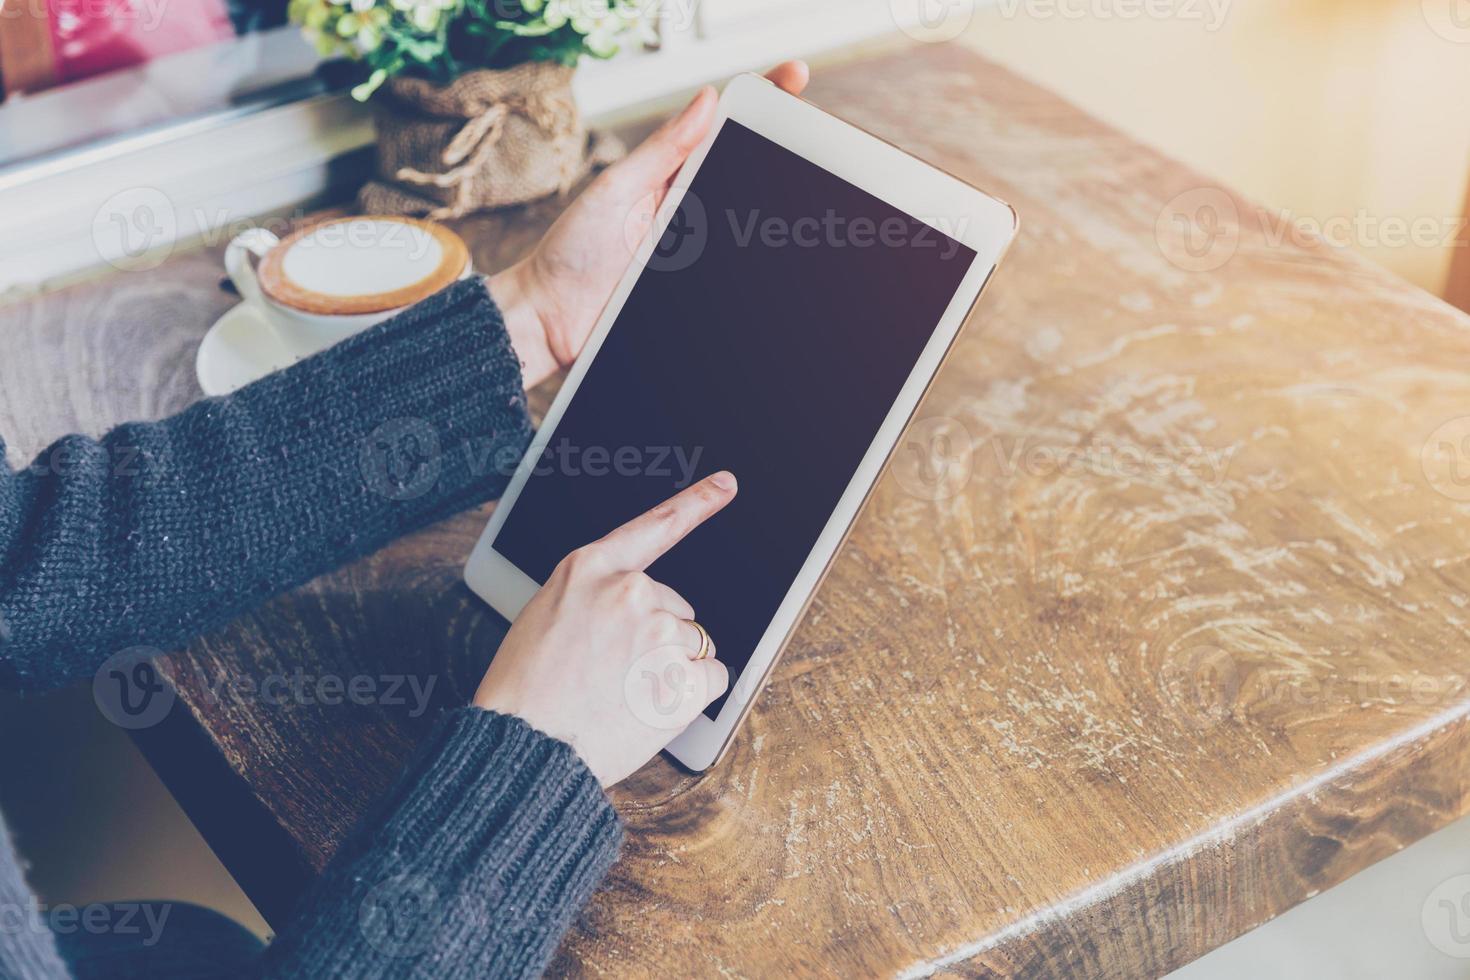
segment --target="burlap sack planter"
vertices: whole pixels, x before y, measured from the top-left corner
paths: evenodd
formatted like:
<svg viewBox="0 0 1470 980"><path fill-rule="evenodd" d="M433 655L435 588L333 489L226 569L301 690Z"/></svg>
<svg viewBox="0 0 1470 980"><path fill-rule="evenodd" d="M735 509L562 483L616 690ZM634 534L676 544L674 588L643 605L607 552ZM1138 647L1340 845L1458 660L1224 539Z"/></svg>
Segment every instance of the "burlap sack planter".
<svg viewBox="0 0 1470 980"><path fill-rule="evenodd" d="M566 190L594 164L607 163L621 154L622 148L612 137L589 137L576 107L571 88L572 68L549 62L532 62L503 70L479 70L466 73L444 87L419 78L391 78L373 98L377 136L377 180L369 181L358 194L359 207L366 213L416 215L438 219L458 217L476 210L522 203Z"/></svg>

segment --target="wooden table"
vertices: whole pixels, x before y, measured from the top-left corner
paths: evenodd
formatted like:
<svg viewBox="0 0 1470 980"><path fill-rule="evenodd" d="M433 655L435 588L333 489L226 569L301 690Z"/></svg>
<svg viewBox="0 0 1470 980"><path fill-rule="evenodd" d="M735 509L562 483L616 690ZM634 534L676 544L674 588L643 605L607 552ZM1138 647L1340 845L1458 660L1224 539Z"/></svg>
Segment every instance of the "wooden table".
<svg viewBox="0 0 1470 980"><path fill-rule="evenodd" d="M1140 977L1177 967L1465 813L1469 767L1470 481L1459 454L1470 450L1470 319L1360 259L1281 238L1254 206L961 49L929 46L819 75L811 99L1015 203L1024 219L1020 240L955 352L729 759L702 779L659 759L613 793L629 828L627 852L558 955L555 974L929 974ZM399 767L430 721L403 708L215 702L205 681L225 675L408 673L439 678L437 703L464 701L505 627L460 584L459 569L487 514L458 516L277 601L172 658L182 703L143 743L203 832L273 922ZM67 430L171 413L197 395L191 357L203 328L232 301L218 291L218 248L0 310L0 431L29 451ZM464 223L482 269L498 268L530 246L559 204Z"/></svg>

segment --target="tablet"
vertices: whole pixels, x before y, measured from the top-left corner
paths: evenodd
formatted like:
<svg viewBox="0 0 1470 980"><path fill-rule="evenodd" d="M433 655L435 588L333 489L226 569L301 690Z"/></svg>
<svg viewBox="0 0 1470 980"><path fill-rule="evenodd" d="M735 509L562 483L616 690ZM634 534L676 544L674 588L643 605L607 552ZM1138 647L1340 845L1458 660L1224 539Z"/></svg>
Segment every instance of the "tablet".
<svg viewBox="0 0 1470 980"><path fill-rule="evenodd" d="M518 468L465 569L470 587L512 620L563 558L712 472L728 468L740 482L736 499L651 566L647 574L675 589L692 605L730 673L731 687L668 746L669 753L692 770L707 769L725 752L977 298L1016 231L1011 207L752 75L741 75L726 86L710 134L686 161Z"/></svg>

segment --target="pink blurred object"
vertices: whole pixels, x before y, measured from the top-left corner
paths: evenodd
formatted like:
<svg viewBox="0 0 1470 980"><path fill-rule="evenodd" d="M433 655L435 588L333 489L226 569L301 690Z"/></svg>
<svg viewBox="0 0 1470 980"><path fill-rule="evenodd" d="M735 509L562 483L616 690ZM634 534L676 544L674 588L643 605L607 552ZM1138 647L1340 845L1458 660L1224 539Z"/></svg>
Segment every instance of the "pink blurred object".
<svg viewBox="0 0 1470 980"><path fill-rule="evenodd" d="M71 81L150 61L157 57L235 37L224 0L194 0L182 4L158 0L49 0L48 8L55 63L55 82Z"/></svg>

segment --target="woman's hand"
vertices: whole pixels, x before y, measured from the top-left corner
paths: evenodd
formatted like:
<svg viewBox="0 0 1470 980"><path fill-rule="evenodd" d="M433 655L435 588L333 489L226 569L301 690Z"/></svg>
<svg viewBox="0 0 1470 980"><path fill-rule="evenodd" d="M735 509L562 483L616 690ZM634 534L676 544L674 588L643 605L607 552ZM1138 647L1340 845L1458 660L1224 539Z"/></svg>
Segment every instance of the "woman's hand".
<svg viewBox="0 0 1470 980"><path fill-rule="evenodd" d="M635 772L689 725L728 685L727 669L714 658L712 642L707 659L695 661L702 640L691 606L672 589L649 578L644 569L734 498L737 488L733 475L721 471L686 489L659 506L566 557L516 619L480 685L473 702L478 707L519 716L537 730L571 744L605 788Z"/></svg>
<svg viewBox="0 0 1470 980"><path fill-rule="evenodd" d="M527 389L575 361L604 306L627 267L637 242L628 240L629 219L636 212L652 212L661 201L674 174L710 129L718 99L714 88L702 88L680 114L672 118L621 161L602 172L568 208L526 258L490 279L490 290L503 311L511 338L522 363ZM766 77L787 91L797 95L805 88L809 72L804 62L788 61L774 68Z"/></svg>

